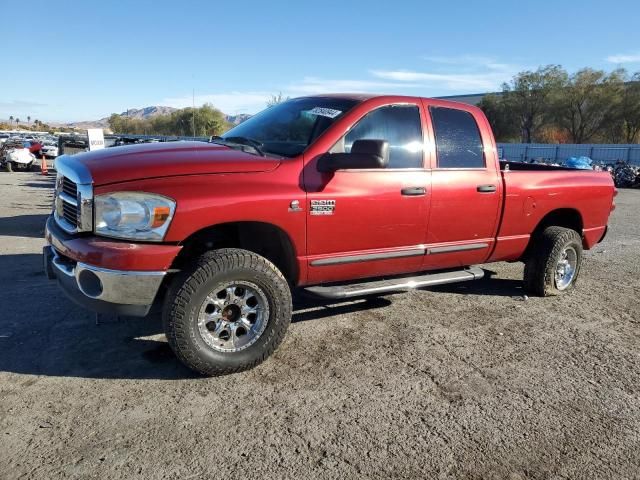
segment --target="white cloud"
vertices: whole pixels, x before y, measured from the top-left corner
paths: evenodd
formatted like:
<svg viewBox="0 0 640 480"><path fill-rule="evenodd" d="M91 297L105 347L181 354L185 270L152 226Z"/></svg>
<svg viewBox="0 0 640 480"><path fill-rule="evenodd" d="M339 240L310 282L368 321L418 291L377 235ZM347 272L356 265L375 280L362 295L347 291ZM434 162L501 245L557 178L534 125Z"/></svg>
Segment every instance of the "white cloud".
<svg viewBox="0 0 640 480"><path fill-rule="evenodd" d="M448 74L425 72L420 72L408 70L375 70L371 72L374 76L387 80L393 80L405 82L412 82L422 87L455 91L459 91L462 93L475 93L478 91L486 91L498 88L501 84L509 79L514 74L503 72L477 73L448 73Z"/></svg>
<svg viewBox="0 0 640 480"><path fill-rule="evenodd" d="M491 57L474 55L462 55L453 57L436 56L422 57L430 64L430 68L417 70L409 69L372 69L360 78L324 78L308 76L270 91L236 91L214 94L196 95L195 102L197 106L209 102L227 114L246 113L255 113L265 108L267 102L273 94L280 92L285 96L292 97L328 93L389 93L425 95L439 95L457 93L476 93L499 89L500 85L522 70L520 66L502 63ZM186 95L181 97L166 98L161 104L178 108L192 106L192 96Z"/></svg>
<svg viewBox="0 0 640 480"><path fill-rule="evenodd" d="M389 81L411 82L421 87L436 90L446 90L451 92L472 93L498 89L503 82L507 81L520 70L523 70L521 66L505 63L501 63L492 57L471 55L461 55L448 57L438 56L427 56L422 58L431 64L429 69L413 70L405 69L383 70L371 70L371 74L378 78Z"/></svg>
<svg viewBox="0 0 640 480"><path fill-rule="evenodd" d="M640 63L640 53L635 54L620 54L608 56L605 61L616 64L629 63Z"/></svg>
<svg viewBox="0 0 640 480"><path fill-rule="evenodd" d="M223 93L198 95L195 96L195 105L200 106L208 102L226 114L248 113L253 114L266 108L266 104L273 94L281 93L285 96L293 97L325 93L362 92L387 92L391 90L405 89L418 86L406 83L395 83L372 80L324 79L313 77L305 77L302 81L290 84L281 89L277 89L271 92L261 91L235 91ZM158 104L177 108L191 107L194 101L191 95L166 98Z"/></svg>

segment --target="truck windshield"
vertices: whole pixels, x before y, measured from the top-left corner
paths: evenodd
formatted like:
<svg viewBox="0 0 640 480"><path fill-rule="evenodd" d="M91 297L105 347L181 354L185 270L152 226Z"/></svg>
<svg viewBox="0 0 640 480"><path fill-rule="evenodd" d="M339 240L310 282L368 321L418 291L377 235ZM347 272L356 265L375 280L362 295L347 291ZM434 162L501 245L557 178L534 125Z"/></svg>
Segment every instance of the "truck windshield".
<svg viewBox="0 0 640 480"><path fill-rule="evenodd" d="M234 143L241 142L258 148L258 152L270 153L281 156L290 157L296 156L303 152L310 144L334 122L359 102L358 100L326 97L303 97L289 100L272 106L255 115L218 138L221 142L226 141Z"/></svg>

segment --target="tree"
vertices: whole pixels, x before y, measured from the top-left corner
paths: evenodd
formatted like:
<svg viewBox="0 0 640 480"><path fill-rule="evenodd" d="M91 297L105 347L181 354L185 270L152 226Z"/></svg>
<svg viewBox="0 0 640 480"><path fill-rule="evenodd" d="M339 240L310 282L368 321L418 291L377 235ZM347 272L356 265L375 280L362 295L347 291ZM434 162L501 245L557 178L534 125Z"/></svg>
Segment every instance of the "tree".
<svg viewBox="0 0 640 480"><path fill-rule="evenodd" d="M28 126L30 123L31 117L29 116L27 116L27 118Z"/></svg>
<svg viewBox="0 0 640 480"><path fill-rule="evenodd" d="M10 120L10 124L14 124L13 123L14 118L12 114L9 118Z"/></svg>
<svg viewBox="0 0 640 480"><path fill-rule="evenodd" d="M290 97L284 97L281 91L276 95L271 95L271 97L266 103L267 107L270 107L284 102L290 99Z"/></svg>
<svg viewBox="0 0 640 480"><path fill-rule="evenodd" d="M108 123L110 128L114 133L125 134L141 134L178 135L182 136L195 134L203 137L220 134L229 129L230 126L222 112L210 104L206 104L201 107L195 109L191 107L175 111L167 115L159 115L149 119L135 118L114 114L109 117Z"/></svg>
<svg viewBox="0 0 640 480"><path fill-rule="evenodd" d="M516 117L521 133L521 142L530 144L540 128L552 121L549 109L549 101L553 94L561 89L566 84L567 72L558 65L549 65L544 67L540 67L535 71L523 71L518 74L508 83L503 84L504 106Z"/></svg>
<svg viewBox="0 0 640 480"><path fill-rule="evenodd" d="M15 119L16 125L18 127L19 127L20 119L18 118Z"/></svg>
<svg viewBox="0 0 640 480"><path fill-rule="evenodd" d="M477 106L482 109L488 119L497 140L501 142L512 141L520 136L520 132L518 126L518 120L512 111L505 104L503 97L495 94L489 94L484 96Z"/></svg>
<svg viewBox="0 0 640 480"><path fill-rule="evenodd" d="M620 109L623 131L623 139L624 143L633 143L637 141L640 133L640 72L637 72L630 77L625 78L626 82L622 90L622 95L620 103Z"/></svg>
<svg viewBox="0 0 640 480"><path fill-rule="evenodd" d="M604 135L608 125L615 121L616 114L619 108L624 86L624 71L617 70L609 74L603 71L585 68L572 75L564 87L556 92L553 99L555 115L559 126L566 130L572 143L587 143L599 135Z"/></svg>

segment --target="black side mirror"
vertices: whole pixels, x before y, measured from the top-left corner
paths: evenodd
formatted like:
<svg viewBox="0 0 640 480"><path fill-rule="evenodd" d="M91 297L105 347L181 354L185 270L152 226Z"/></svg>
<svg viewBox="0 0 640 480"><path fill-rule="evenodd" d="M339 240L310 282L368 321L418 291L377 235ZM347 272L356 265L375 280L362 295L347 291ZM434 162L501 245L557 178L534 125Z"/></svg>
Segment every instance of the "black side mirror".
<svg viewBox="0 0 640 480"><path fill-rule="evenodd" d="M327 173L342 169L368 169L387 168L389 161L389 145L387 141L381 140L364 139L362 140L356 140L353 144L350 153L328 153L321 156L318 160L317 167L319 172Z"/></svg>

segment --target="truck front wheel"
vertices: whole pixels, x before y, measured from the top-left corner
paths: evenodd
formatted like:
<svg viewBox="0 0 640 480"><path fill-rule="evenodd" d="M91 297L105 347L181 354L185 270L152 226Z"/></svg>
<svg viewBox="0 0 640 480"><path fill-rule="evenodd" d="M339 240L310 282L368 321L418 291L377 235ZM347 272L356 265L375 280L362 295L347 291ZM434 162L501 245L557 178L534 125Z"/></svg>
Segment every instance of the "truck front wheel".
<svg viewBox="0 0 640 480"><path fill-rule="evenodd" d="M574 287L580 271L583 250L580 236L575 230L554 226L546 228L539 237L534 239L535 244L525 263L524 276L524 285L526 290L538 296L546 296L559 295L571 291Z"/></svg>
<svg viewBox="0 0 640 480"><path fill-rule="evenodd" d="M252 252L239 249L221 249L208 252L201 256L193 267L176 278L167 295L163 318L167 339L176 356L188 367L202 374L212 376L233 373L253 368L272 354L282 341L291 319L292 306L291 293L287 282L279 270L268 260Z"/></svg>

